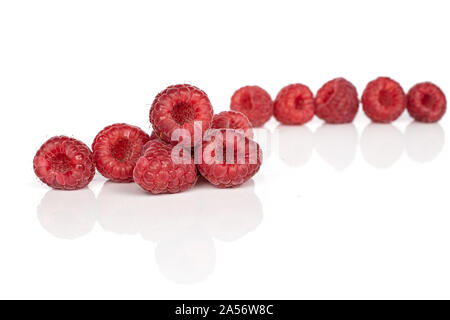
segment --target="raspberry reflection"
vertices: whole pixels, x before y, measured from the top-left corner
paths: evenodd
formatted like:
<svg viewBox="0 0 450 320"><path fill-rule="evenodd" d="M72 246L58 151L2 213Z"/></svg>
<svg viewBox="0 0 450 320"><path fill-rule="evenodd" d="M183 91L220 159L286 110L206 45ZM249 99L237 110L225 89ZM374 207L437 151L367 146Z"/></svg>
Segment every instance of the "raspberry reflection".
<svg viewBox="0 0 450 320"><path fill-rule="evenodd" d="M52 190L48 191L42 199L37 209L38 218L43 228L56 237L64 239L75 239L87 234L93 229L96 220L97 206L94 194L90 189L85 188L80 190L70 191Z"/></svg>
<svg viewBox="0 0 450 320"><path fill-rule="evenodd" d="M376 168L382 169L390 167L399 159L403 152L404 148L404 137L400 130L390 124L384 124L370 123L363 131L361 139L361 151L364 158L367 162Z"/></svg>
<svg viewBox="0 0 450 320"><path fill-rule="evenodd" d="M263 215L262 204L254 192L254 184L252 179L240 187L225 190L216 188L200 178L196 188L183 193L156 196L147 194L134 184L117 184L109 181L105 183L98 197L99 207L99 222L105 230L122 234L139 234L145 239L156 243L156 257L158 265L165 276L178 283L194 283L202 281L210 275L214 268L216 257L214 238L223 241L235 241L252 231L261 223Z"/></svg>
<svg viewBox="0 0 450 320"><path fill-rule="evenodd" d="M445 133L441 125L437 123L432 124L428 123L413 122L408 125L405 133L406 147L407 155L414 161L425 163L434 160L439 155L443 148L445 143Z"/></svg>
<svg viewBox="0 0 450 320"><path fill-rule="evenodd" d="M358 134L354 124L343 124L339 125L329 124L322 124L316 131L314 136L316 151L325 161L338 170L343 170L351 165L355 157L358 143Z"/></svg>

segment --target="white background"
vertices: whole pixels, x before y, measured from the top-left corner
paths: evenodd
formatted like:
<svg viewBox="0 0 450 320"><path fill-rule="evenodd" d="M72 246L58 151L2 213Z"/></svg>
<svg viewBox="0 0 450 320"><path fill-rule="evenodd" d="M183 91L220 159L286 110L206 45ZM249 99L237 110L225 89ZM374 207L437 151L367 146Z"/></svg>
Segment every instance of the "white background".
<svg viewBox="0 0 450 320"><path fill-rule="evenodd" d="M379 76L389 76L400 82L405 90L420 81L433 81L449 94L449 1L52 1L5 1L0 2L0 105L2 112L1 139L0 298L405 298L450 298L450 213L448 199L450 148L445 142L450 122L449 114L437 125L416 125L406 113L392 125L371 125L361 110L353 125L327 126L317 119L302 127L283 127L273 119L256 135L266 155L260 173L238 190L217 190L204 183L181 195L154 196L141 192L137 185L108 183L98 174L88 189L76 192L53 191L39 182L32 171L32 159L39 146L51 136L65 134L90 144L99 130L112 123L127 122L149 130L148 111L154 96L168 85L187 82L206 90L216 111L228 110L232 92L243 85L260 85L274 97L284 85L301 81L315 92L326 81L341 75L354 83L360 94L367 82Z"/></svg>

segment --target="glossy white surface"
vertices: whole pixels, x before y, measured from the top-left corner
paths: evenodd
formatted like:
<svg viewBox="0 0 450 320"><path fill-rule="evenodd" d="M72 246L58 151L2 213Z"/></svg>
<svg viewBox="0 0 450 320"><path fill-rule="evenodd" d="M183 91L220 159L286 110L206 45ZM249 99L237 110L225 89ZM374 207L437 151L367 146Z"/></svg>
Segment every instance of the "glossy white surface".
<svg viewBox="0 0 450 320"><path fill-rule="evenodd" d="M361 110L353 124L332 126L315 119L306 126L280 126L274 119L256 133L265 155L260 173L239 189L217 190L203 181L190 191L176 195L150 196L133 184L114 184L97 175L88 189L72 192L53 191L39 182L32 171L32 159L38 147L52 135L71 135L90 144L96 133L106 125L123 121L148 129L148 108L157 92L168 85L187 81L207 91L216 111L227 110L232 91L245 84L259 84L273 96L286 84L302 81L315 92L326 81L341 75L353 82L361 93L366 83L379 75L393 76L407 90L418 81L434 81L449 95L449 47L446 38L448 5L446 1L404 2L379 1L372 4L363 1L265 2L151 2L49 1L13 1L0 3L0 104L3 111L2 137L2 194L0 220L0 298L399 298L450 298L450 213L448 201L450 150L446 139L450 122L449 114L438 124L415 124L406 113L392 125L371 124Z"/></svg>

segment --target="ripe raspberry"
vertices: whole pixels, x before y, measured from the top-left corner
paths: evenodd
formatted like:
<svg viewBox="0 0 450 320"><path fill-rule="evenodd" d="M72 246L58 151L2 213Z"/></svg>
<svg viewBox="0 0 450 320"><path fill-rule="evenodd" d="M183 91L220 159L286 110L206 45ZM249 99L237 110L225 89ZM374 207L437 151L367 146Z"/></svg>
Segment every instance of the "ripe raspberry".
<svg viewBox="0 0 450 320"><path fill-rule="evenodd" d="M313 94L307 86L300 84L291 84L281 89L276 98L274 104L274 116L281 123L289 125L301 125L306 123L312 119L314 115L314 110L315 110Z"/></svg>
<svg viewBox="0 0 450 320"><path fill-rule="evenodd" d="M151 142L155 140L162 141L154 131L153 131L150 136L150 140L145 143L142 148L141 151L140 155L142 156L148 148L149 147Z"/></svg>
<svg viewBox="0 0 450 320"><path fill-rule="evenodd" d="M156 134L164 141L175 145L179 142L182 142L184 146L192 146L200 144L202 139L202 133L210 128L213 115L213 111L212 106L206 93L194 86L186 84L181 84L168 87L157 95L152 105L150 112L150 121ZM190 136L190 142L184 141L182 136L176 141L172 141L172 135L176 129L186 129ZM194 121L200 123L200 136L194 136Z"/></svg>
<svg viewBox="0 0 450 320"><path fill-rule="evenodd" d="M423 122L436 122L440 120L446 111L446 99L444 94L440 88L432 83L427 82L417 84L410 89L407 95L407 109L409 113L416 121Z"/></svg>
<svg viewBox="0 0 450 320"><path fill-rule="evenodd" d="M334 124L351 123L354 119L358 111L359 103L357 91L352 83L343 78L336 78L324 84L318 91L315 98L315 108L316 106L315 114L327 123Z"/></svg>
<svg viewBox="0 0 450 320"><path fill-rule="evenodd" d="M83 188L88 185L95 175L95 168L92 153L88 146L78 140L64 136L57 136L51 138L40 147L35 156L33 161L34 171L37 176L40 180L54 189L73 190Z"/></svg>
<svg viewBox="0 0 450 320"><path fill-rule="evenodd" d="M248 119L243 113L235 111L225 111L218 114L214 115L212 125L212 129L232 129L239 130L247 137L251 139L253 138L253 132L251 123Z"/></svg>
<svg viewBox="0 0 450 320"><path fill-rule="evenodd" d="M255 127L260 127L270 119L273 113L273 103L271 98L269 94L263 89L257 86L247 86L239 89L234 93L231 99L231 110L241 112L247 116L254 128Z"/></svg>
<svg viewBox="0 0 450 320"><path fill-rule="evenodd" d="M203 145L203 155L201 163L197 165L200 174L215 186L220 188L235 187L244 183L257 173L262 163L262 152L258 144L252 140L233 130L220 129L222 130L210 130L206 136Z"/></svg>
<svg viewBox="0 0 450 320"><path fill-rule="evenodd" d="M363 109L367 116L374 122L387 123L394 121L402 114L406 106L406 96L400 84L390 78L384 77L380 77L368 83L363 93L362 98Z"/></svg>
<svg viewBox="0 0 450 320"><path fill-rule="evenodd" d="M133 169L140 155L143 146L150 138L146 133L136 126L121 123L108 126L98 133L94 140L92 147L94 155L94 159L97 169L102 175L111 180L117 182L133 182Z"/></svg>
<svg viewBox="0 0 450 320"><path fill-rule="evenodd" d="M138 184L145 190L154 194L167 193L177 193L188 189L195 185L197 178L197 173L195 165L190 156L188 161L175 161L172 156L172 151L173 147L158 140L152 140L149 144L148 148L143 156L139 158L133 173L134 181Z"/></svg>

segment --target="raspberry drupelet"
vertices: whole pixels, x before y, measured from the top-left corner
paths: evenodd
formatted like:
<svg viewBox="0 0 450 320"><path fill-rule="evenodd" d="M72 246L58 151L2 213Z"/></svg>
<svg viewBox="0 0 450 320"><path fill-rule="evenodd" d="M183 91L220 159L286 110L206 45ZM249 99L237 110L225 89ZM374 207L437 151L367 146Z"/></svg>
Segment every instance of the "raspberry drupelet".
<svg viewBox="0 0 450 320"><path fill-rule="evenodd" d="M137 160L141 154L143 146L150 140L150 136L138 127L122 123L108 126L98 133L94 140L92 147L94 156L94 160L98 171L105 177L116 182L133 182L133 170Z"/></svg>
<svg viewBox="0 0 450 320"><path fill-rule="evenodd" d="M64 136L57 136L51 138L40 147L35 156L33 162L34 171L38 178L43 182L54 189L73 190L84 188L91 182L95 174L95 167L92 153L88 146L78 140Z"/></svg>

